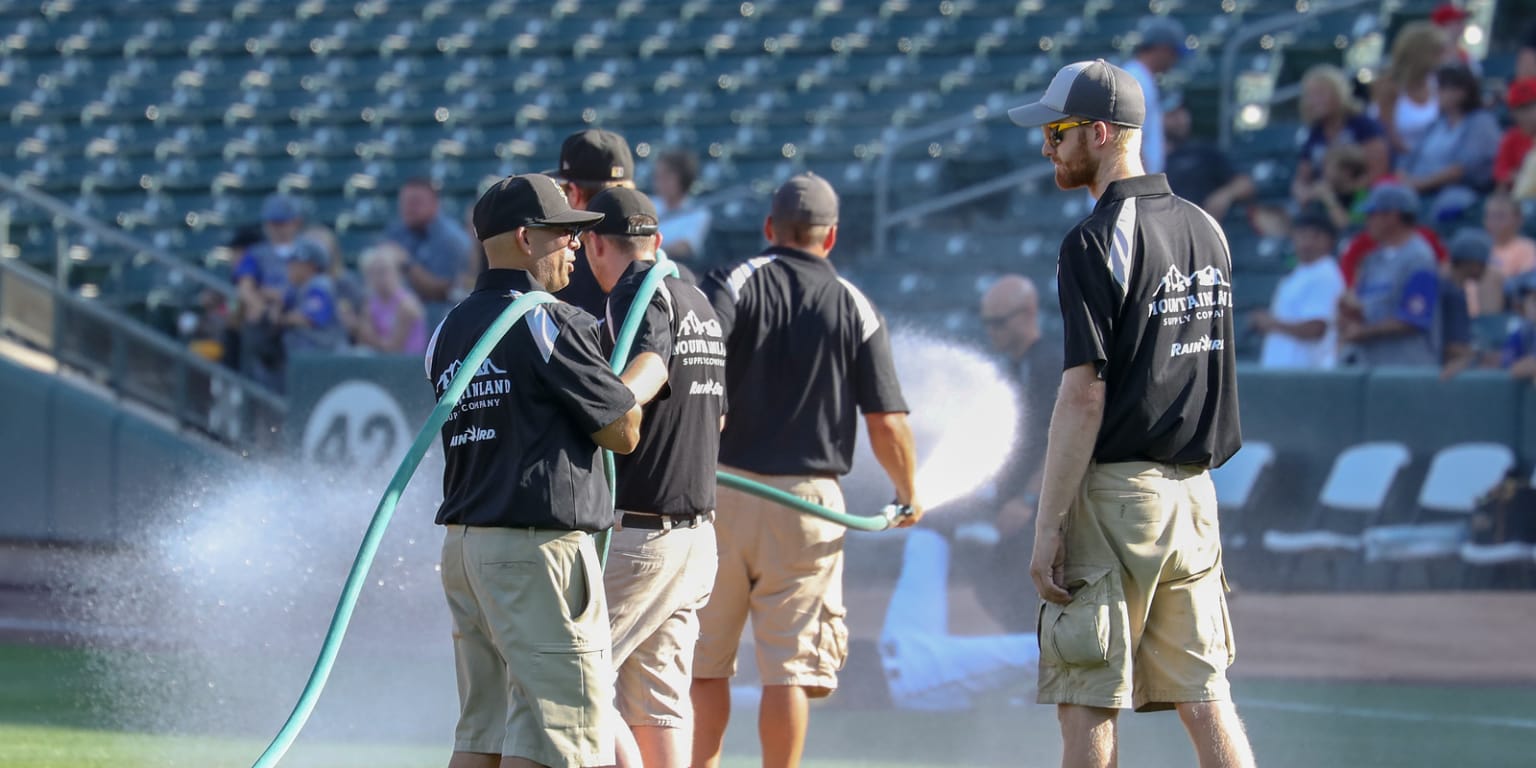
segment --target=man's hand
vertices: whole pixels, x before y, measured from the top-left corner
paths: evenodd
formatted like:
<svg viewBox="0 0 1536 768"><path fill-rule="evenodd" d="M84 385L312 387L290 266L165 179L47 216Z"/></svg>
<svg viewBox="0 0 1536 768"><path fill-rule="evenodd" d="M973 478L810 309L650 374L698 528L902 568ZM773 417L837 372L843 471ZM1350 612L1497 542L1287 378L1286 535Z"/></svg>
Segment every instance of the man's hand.
<svg viewBox="0 0 1536 768"><path fill-rule="evenodd" d="M1000 535L1005 536L1010 536L1025 530L1030 526L1034 525L1035 511L1035 506L1023 498L1015 497L1005 502L998 511L997 522L997 528Z"/></svg>
<svg viewBox="0 0 1536 768"><path fill-rule="evenodd" d="M1071 594L1065 589L1064 578L1064 548L1061 531L1054 529L1037 532L1030 567L1030 574L1038 593L1046 601L1064 605L1070 602Z"/></svg>
<svg viewBox="0 0 1536 768"><path fill-rule="evenodd" d="M911 509L911 513L897 517L895 527L898 528L907 528L916 525L925 514L925 510L921 503L915 500L907 502Z"/></svg>

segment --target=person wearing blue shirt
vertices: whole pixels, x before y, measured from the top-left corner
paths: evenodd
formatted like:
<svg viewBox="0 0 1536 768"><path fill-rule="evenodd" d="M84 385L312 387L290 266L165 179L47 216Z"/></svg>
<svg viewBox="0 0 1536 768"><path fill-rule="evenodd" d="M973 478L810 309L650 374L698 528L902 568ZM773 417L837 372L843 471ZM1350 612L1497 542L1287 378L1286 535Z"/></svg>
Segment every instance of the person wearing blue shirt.
<svg viewBox="0 0 1536 768"><path fill-rule="evenodd" d="M1434 346L1433 327L1439 301L1440 283L1433 249L1415 229L1419 200L1412 190L1399 184L1383 184L1372 190L1366 202L1367 230L1378 246L1364 258L1358 270L1353 291L1341 299L1340 340L1346 347L1343 359L1357 365L1439 366L1439 357Z"/></svg>
<svg viewBox="0 0 1536 768"><path fill-rule="evenodd" d="M276 324L282 328L283 348L289 354L298 351L334 351L343 346L345 335L338 315L335 288L325 270L330 258L322 245L307 239L299 239L285 264L289 283Z"/></svg>
<svg viewBox="0 0 1536 768"><path fill-rule="evenodd" d="M386 227L385 238L400 245L409 255L405 268L406 278L411 288L424 305L428 327L434 326L454 303L453 289L469 265L471 243L465 229L441 212L437 188L429 178L409 178L402 184L398 198L398 219Z"/></svg>

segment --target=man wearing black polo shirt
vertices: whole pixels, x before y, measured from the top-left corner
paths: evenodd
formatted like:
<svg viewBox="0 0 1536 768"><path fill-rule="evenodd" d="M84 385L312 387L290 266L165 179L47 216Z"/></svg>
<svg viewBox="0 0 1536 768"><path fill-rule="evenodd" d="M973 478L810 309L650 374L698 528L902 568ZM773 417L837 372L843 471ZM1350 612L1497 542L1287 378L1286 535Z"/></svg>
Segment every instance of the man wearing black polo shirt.
<svg viewBox="0 0 1536 768"><path fill-rule="evenodd" d="M895 485L896 502L915 507L907 526L923 514L914 491L915 449L883 319L863 293L837 274L828 257L837 240L838 198L825 179L806 173L786 181L775 194L764 231L772 246L760 255L712 272L704 283L727 340L726 391L733 408L720 441L721 469L767 484L834 510L844 506L837 478L850 470L857 428L856 409L864 413L873 452ZM834 690L848 650L842 587L843 527L734 490L720 489L717 515L719 569L710 601L701 612L693 691L696 718L694 768L717 766L730 708L729 678L734 674L739 637L750 613L763 692L759 720L764 766L798 766L807 728L808 699L827 696Z"/></svg>
<svg viewBox="0 0 1536 768"><path fill-rule="evenodd" d="M1054 164L1056 182L1063 190L1086 188L1099 200L1093 211L1066 235L1059 254L1058 287L1065 334L1065 369L1050 428L1030 576L1046 603L1040 618L1039 701L1058 705L1066 766L1110 766L1117 763L1116 716L1120 707L1146 711L1176 709L1194 741L1200 766L1251 766L1254 762L1225 678L1234 650L1226 603L1216 500L1209 473L1240 448L1230 287L1231 257L1221 227L1197 206L1172 194L1163 174L1144 175L1139 145L1145 106L1141 88L1128 72L1100 60L1071 63L1056 75L1040 101L1009 111L1015 124L1043 129L1042 154Z"/></svg>
<svg viewBox="0 0 1536 768"><path fill-rule="evenodd" d="M599 446L624 454L636 448L642 414L630 389L611 372L602 354L595 319L566 304L537 305L495 346L443 427L444 497L436 522L447 527L441 573L454 624L454 644L461 710L450 768L611 765L614 761L610 636L600 566L590 533L611 527L614 513L598 461ZM507 305L526 292L564 287L571 271L580 230L601 221L602 215L574 211L553 178L535 174L507 178L489 188L474 207L473 224L489 262L473 293L449 312L432 337L425 357L427 378L440 398L472 348Z"/></svg>
<svg viewBox="0 0 1536 768"><path fill-rule="evenodd" d="M724 408L725 350L722 329L707 299L690 282L667 276L644 309L621 377L644 406L646 431L635 453L616 459L619 526L612 539L604 580L609 600L619 713L632 730L645 768L687 768L693 715L689 694L698 629L697 611L708 601L717 571L713 518L720 423ZM585 250L597 283L608 295L604 335L610 354L662 241L656 209L645 195L631 188L609 188L592 199L587 209L605 218L587 234Z"/></svg>

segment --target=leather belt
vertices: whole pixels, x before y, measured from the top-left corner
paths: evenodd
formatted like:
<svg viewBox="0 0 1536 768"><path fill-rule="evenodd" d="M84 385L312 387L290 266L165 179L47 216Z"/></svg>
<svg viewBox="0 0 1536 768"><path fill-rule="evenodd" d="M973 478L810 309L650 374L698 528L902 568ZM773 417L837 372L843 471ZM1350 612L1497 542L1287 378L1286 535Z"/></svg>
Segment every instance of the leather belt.
<svg viewBox="0 0 1536 768"><path fill-rule="evenodd" d="M706 512L683 515L665 515L645 513L625 512L621 518L621 527L627 529L636 529L669 531L675 528L697 528L701 523L712 521L713 512Z"/></svg>

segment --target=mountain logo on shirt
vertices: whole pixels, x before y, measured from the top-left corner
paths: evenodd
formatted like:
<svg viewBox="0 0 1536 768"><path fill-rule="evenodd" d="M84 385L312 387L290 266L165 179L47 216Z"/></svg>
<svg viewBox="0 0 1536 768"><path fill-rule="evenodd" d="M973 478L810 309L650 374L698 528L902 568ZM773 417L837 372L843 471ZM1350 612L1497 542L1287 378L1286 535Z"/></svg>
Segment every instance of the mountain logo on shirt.
<svg viewBox="0 0 1536 768"><path fill-rule="evenodd" d="M680 323L679 330L679 336L697 336L701 335L716 338L723 337L723 329L717 319L711 319L707 322L701 320L693 310L689 310Z"/></svg>
<svg viewBox="0 0 1536 768"><path fill-rule="evenodd" d="M1214 266L1207 266L1195 271L1192 275L1185 276L1179 269L1177 265L1171 265L1161 282L1159 292L1181 292L1186 291L1193 285L1204 287L1225 286L1229 284L1219 269Z"/></svg>
<svg viewBox="0 0 1536 768"><path fill-rule="evenodd" d="M437 389L439 393L445 392L462 366L462 361L457 359L447 367L437 380ZM479 378L492 375L505 375L507 371L500 368L487 359L477 371L474 378Z"/></svg>

